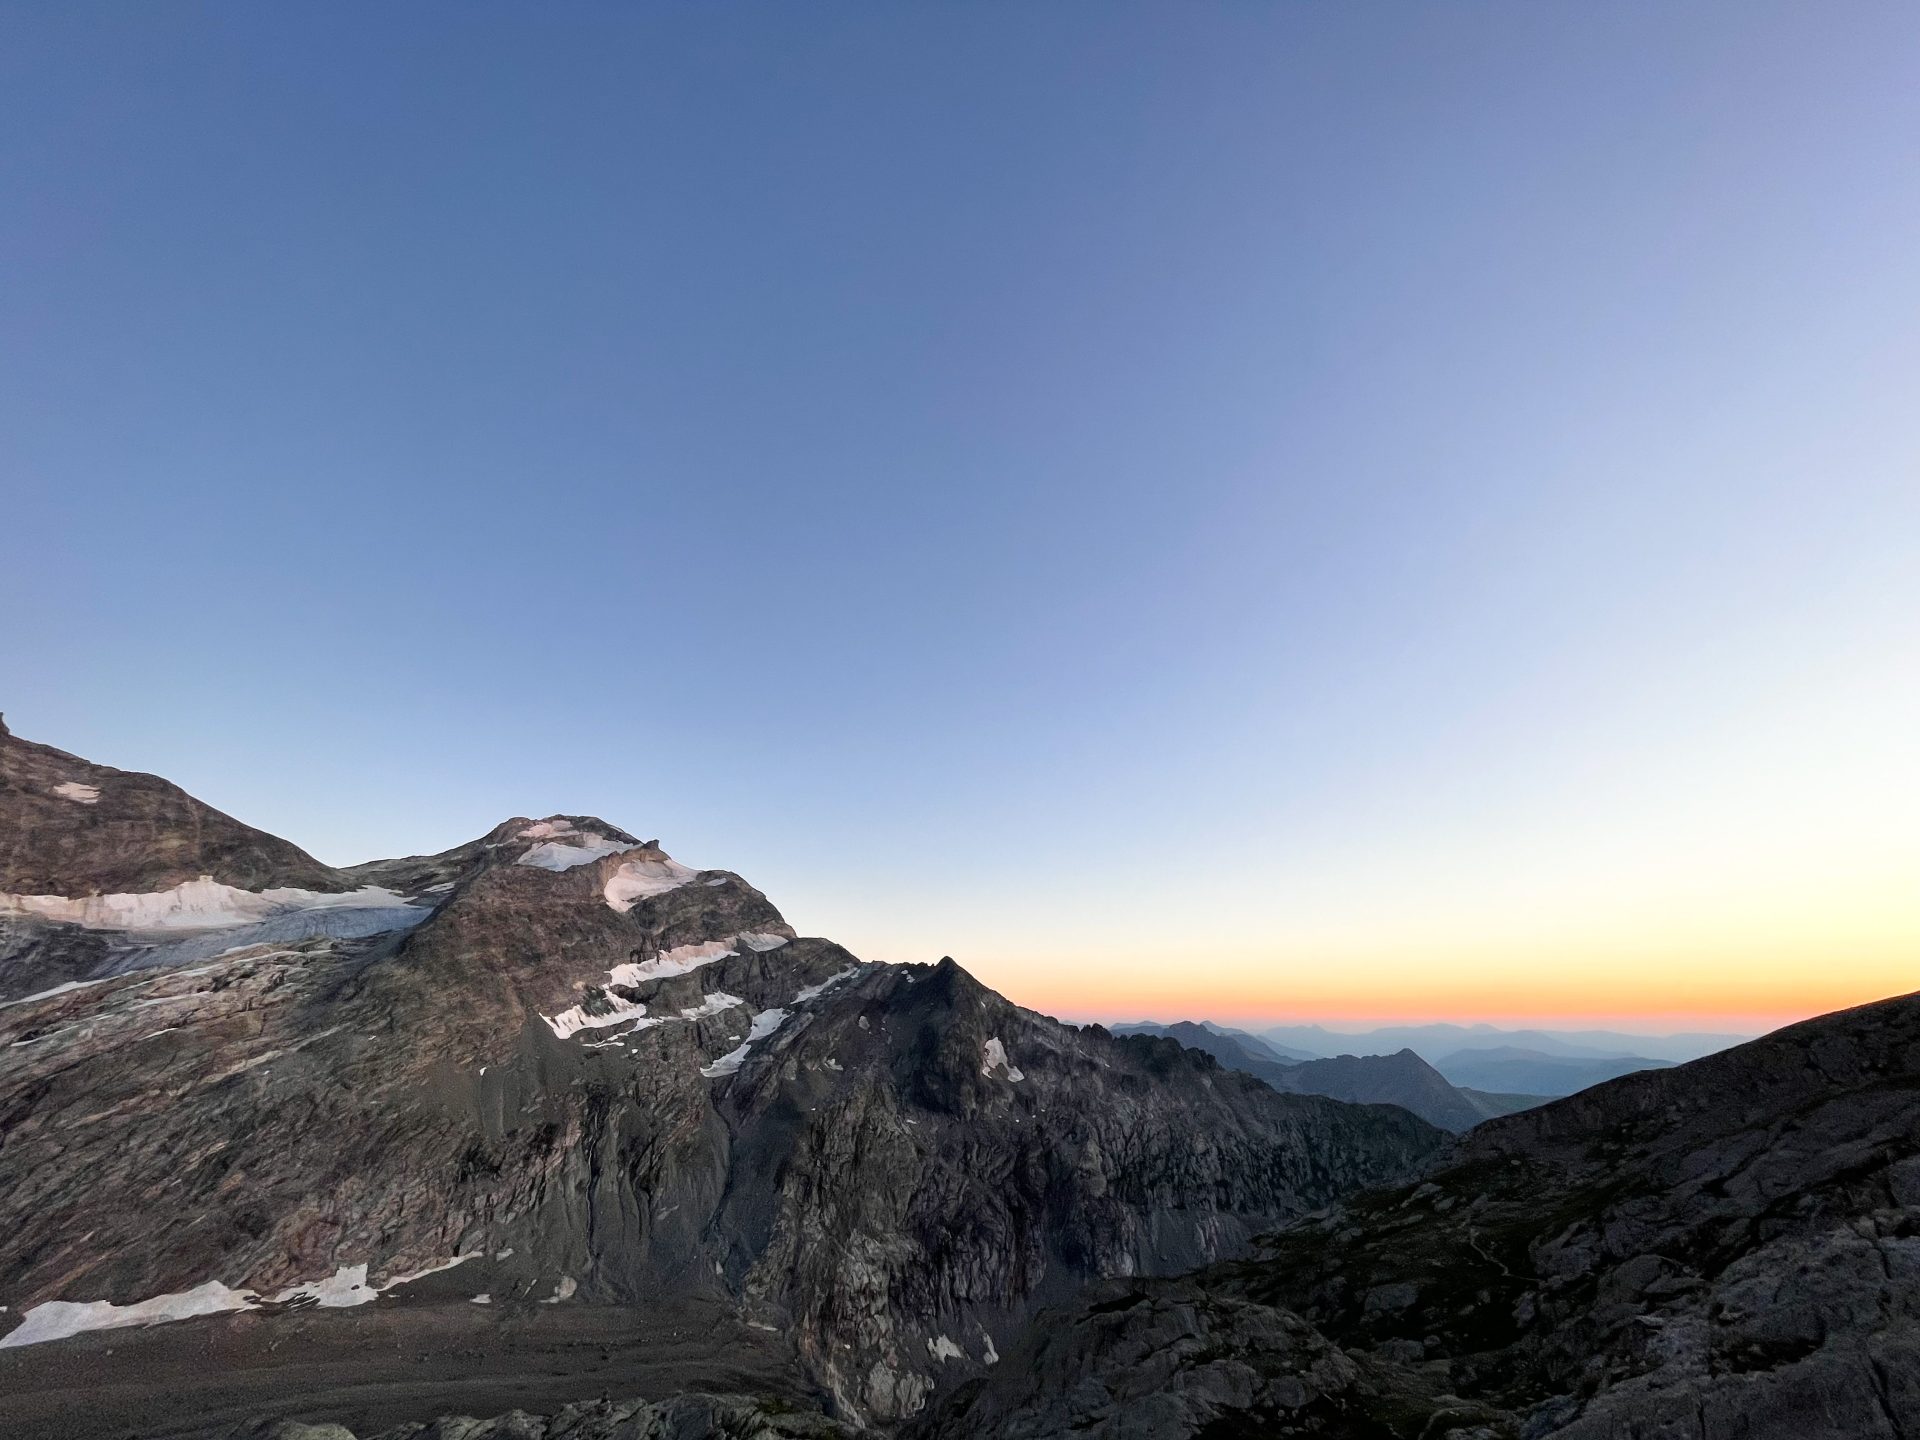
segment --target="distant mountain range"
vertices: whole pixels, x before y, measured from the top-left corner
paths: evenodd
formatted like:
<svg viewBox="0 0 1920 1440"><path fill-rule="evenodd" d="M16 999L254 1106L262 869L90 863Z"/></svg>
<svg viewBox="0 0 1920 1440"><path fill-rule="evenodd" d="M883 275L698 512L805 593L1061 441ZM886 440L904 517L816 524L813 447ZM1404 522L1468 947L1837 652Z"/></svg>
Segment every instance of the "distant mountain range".
<svg viewBox="0 0 1920 1440"><path fill-rule="evenodd" d="M1480 1050L1462 1050L1434 1061L1434 1068L1455 1085L1500 1091L1519 1090L1538 1095L1562 1097L1629 1073L1672 1067L1672 1062L1640 1056L1629 1056L1591 1059L1560 1056L1515 1046L1503 1046Z"/></svg>
<svg viewBox="0 0 1920 1440"><path fill-rule="evenodd" d="M1139 1021L1112 1027L1116 1033L1167 1034L1215 1055L1224 1065L1256 1074L1278 1089L1372 1103L1398 1103L1444 1128L1461 1130L1495 1114L1507 1114L1547 1099L1569 1095L1625 1074L1663 1068L1743 1043L1744 1037L1705 1033L1645 1037L1609 1031L1504 1030L1490 1025L1435 1024L1345 1033L1315 1025L1279 1026L1257 1033L1206 1022ZM1200 1042L1199 1033L1234 1042L1223 1051ZM1264 1073L1259 1064L1287 1069L1287 1074ZM1405 1052L1420 1063L1418 1071L1399 1058ZM1437 1091L1435 1082L1444 1082L1451 1094Z"/></svg>
<svg viewBox="0 0 1920 1440"><path fill-rule="evenodd" d="M1326 1058L1325 1052L1298 1049L1248 1031L1219 1025L1212 1022L1198 1022L1215 1035L1230 1037L1259 1057L1294 1063ZM1120 1034L1135 1029L1153 1029L1152 1024L1144 1022L1140 1025L1115 1027Z"/></svg>
<svg viewBox="0 0 1920 1440"><path fill-rule="evenodd" d="M1206 1024L1180 1021L1169 1025L1142 1022L1114 1027L1117 1034L1160 1034L1213 1056L1225 1067L1251 1074L1283 1093L1320 1095L1353 1103L1397 1105L1439 1127L1458 1133L1487 1119L1544 1103L1540 1094L1502 1094L1460 1088L1409 1048L1393 1054L1296 1059L1255 1035Z"/></svg>
<svg viewBox="0 0 1920 1440"><path fill-rule="evenodd" d="M1464 1051L1517 1048L1548 1056L1584 1059L1642 1058L1673 1063L1685 1062L1747 1042L1752 1036L1711 1033L1643 1035L1601 1030L1555 1031L1532 1029L1510 1030L1487 1025L1434 1024L1419 1026L1382 1027L1356 1032L1333 1031L1318 1025L1273 1026L1260 1031L1260 1038L1310 1059L1348 1053L1381 1054L1407 1047L1430 1059Z"/></svg>
<svg viewBox="0 0 1920 1440"><path fill-rule="evenodd" d="M1628 1073L1668 1067L1745 1043L1746 1036L1697 1032L1654 1037L1599 1030L1573 1031L1505 1030L1489 1025L1434 1024L1425 1026L1389 1027L1354 1033L1331 1031L1317 1025L1272 1027L1257 1038L1294 1053L1325 1055L1351 1051L1385 1055L1403 1048L1413 1050L1456 1087L1497 1093L1563 1097Z"/></svg>

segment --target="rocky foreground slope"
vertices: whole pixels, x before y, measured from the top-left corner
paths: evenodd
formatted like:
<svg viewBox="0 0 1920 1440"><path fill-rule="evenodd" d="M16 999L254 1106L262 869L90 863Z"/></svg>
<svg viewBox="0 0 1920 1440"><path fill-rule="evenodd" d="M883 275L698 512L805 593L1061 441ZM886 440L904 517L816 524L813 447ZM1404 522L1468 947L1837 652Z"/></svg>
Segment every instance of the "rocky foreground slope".
<svg viewBox="0 0 1920 1440"><path fill-rule="evenodd" d="M927 1437L1186 1436L1564 1437L1568 1440L1897 1440L1920 1433L1920 995L1823 1017L1676 1069L1638 1073L1549 1106L1479 1126L1418 1182L1376 1192L1268 1236L1256 1257L1169 1281L1121 1284L1036 1322L996 1374L971 1384L924 1427Z"/></svg>
<svg viewBox="0 0 1920 1440"><path fill-rule="evenodd" d="M1350 1440L1903 1440L1920 1432L1920 994L1821 1018L1674 1070L1641 1073L1474 1131L1414 1181L1366 1193L1265 1236L1253 1257L1170 1278L1106 1281L1031 1320L995 1366L943 1396L905 1426L909 1440L1317 1436ZM616 1403L401 1431L381 1440L623 1440L633 1435L718 1434L766 1437L852 1433L813 1413L693 1395L679 1401L711 1428L674 1429L666 1415Z"/></svg>
<svg viewBox="0 0 1920 1440"><path fill-rule="evenodd" d="M454 1410L495 1374L526 1374L544 1395L580 1401L657 1373L621 1355L674 1353L673 1385L692 1391L745 1378L856 1425L895 1425L995 1361L1040 1306L1069 1304L1089 1280L1176 1272L1245 1252L1252 1235L1354 1190L1412 1172L1442 1138L1407 1112L1282 1094L1171 1042L1069 1027L1011 1005L954 965L866 965L830 941L798 936L764 895L730 871L696 869L592 816L516 818L452 852L337 869L211 810L167 783L98 766L0 732L0 1384L11 1434L212 1434L262 1415L349 1422L362 1433Z"/></svg>

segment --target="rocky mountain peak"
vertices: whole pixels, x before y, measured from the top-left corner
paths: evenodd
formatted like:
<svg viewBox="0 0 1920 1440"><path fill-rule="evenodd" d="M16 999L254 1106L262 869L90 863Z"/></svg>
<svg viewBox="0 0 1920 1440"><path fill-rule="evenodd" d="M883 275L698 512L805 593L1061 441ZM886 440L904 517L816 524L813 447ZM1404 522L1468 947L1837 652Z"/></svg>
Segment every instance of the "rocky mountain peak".
<svg viewBox="0 0 1920 1440"><path fill-rule="evenodd" d="M897 1423L967 1375L982 1373L1029 1315L1099 1276L1165 1273L1244 1252L1257 1231L1418 1165L1443 1137L1408 1113L1278 1093L1174 1044L1137 1044L1018 1008L947 957L932 965L868 965L827 939L800 936L763 894L734 872L697 868L593 815L514 817L451 851L319 872L332 888L239 888L240 863L179 902L92 905L72 895L0 920L0 1271L0 1352L153 1319L280 1325L289 1311L399 1307L418 1294L424 1325L471 1329L480 1296L514 1336L565 1335L575 1313L660 1316L668 1304L725 1317L725 1334L776 1336L786 1375L855 1422ZM114 863L161 880L175 839L220 839L215 859L301 856L168 787L9 739L0 825L21 868L77 874L93 843L44 814L148 815L150 839L128 829ZM329 1334L370 1362L392 1343L344 1318ZM101 787L97 807L51 793L67 781Z"/></svg>

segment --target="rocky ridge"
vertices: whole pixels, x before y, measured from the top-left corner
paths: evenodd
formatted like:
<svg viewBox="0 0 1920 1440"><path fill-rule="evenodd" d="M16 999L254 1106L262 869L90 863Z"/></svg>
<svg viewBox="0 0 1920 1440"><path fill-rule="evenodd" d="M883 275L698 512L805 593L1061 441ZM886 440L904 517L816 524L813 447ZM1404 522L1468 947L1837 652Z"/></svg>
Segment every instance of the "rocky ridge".
<svg viewBox="0 0 1920 1440"><path fill-rule="evenodd" d="M1351 1055L1294 1061L1274 1058L1256 1037L1238 1035L1194 1022L1179 1022L1169 1025L1138 1024L1124 1027L1127 1032L1161 1034L1214 1056L1223 1065L1255 1076L1277 1090L1288 1093L1322 1095L1354 1103L1399 1105L1442 1129L1460 1133L1493 1116L1514 1112L1535 1102L1532 1097L1489 1094L1459 1089L1409 1048L1390 1055Z"/></svg>
<svg viewBox="0 0 1920 1440"><path fill-rule="evenodd" d="M444 854L332 870L146 777L130 778L0 735L0 831L32 839L9 847L9 874L34 880L0 904L0 1304L0 1351L23 1377L39 1344L95 1345L94 1329L157 1319L211 1327L377 1305L490 1306L503 1323L540 1325L548 1305L621 1307L643 1316L665 1301L718 1306L786 1348L795 1378L848 1424L895 1424L994 1361L1031 1314L1100 1277L1170 1273L1243 1252L1258 1231L1419 1166L1441 1137L1404 1111L1279 1094L1176 1044L1060 1025L991 993L953 964L868 966L828 940L798 936L763 894L729 871L696 869L592 816L518 817ZM110 834L128 851L109 866L87 861L87 836ZM98 786L92 801L54 793L61 785Z"/></svg>
<svg viewBox="0 0 1920 1440"><path fill-rule="evenodd" d="M291 844L224 815L159 777L98 765L65 752L13 736L0 717L0 848L0 893L71 896L157 891L205 876L247 890L294 886L322 892L352 889L346 877Z"/></svg>

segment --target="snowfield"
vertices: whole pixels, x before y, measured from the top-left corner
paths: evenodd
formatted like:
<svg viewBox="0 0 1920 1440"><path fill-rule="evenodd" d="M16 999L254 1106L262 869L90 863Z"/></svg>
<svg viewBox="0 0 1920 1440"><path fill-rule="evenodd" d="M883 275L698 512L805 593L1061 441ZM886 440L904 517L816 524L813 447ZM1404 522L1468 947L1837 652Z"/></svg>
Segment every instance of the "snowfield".
<svg viewBox="0 0 1920 1440"><path fill-rule="evenodd" d="M404 895L374 885L350 892L329 893L293 888L247 891L202 877L162 891L112 894L72 898L55 895L0 894L0 914L23 914L100 930L192 930L217 929L255 923L291 913L331 909L415 909Z"/></svg>
<svg viewBox="0 0 1920 1440"><path fill-rule="evenodd" d="M784 1008L773 1008L761 1012L755 1017L749 1034L737 1048L701 1069L702 1077L717 1078L734 1074L739 1070L755 1044L776 1032L790 1013Z"/></svg>
<svg viewBox="0 0 1920 1440"><path fill-rule="evenodd" d="M603 886L603 894L607 904L617 912L626 913L641 899L664 893L690 883L698 877L698 872L666 856L658 860L629 861L621 865Z"/></svg>
<svg viewBox="0 0 1920 1440"><path fill-rule="evenodd" d="M545 841L532 847L517 860L517 864L562 872L607 856L636 848L632 842L611 839L594 833L578 835L578 843L566 843L556 840Z"/></svg>
<svg viewBox="0 0 1920 1440"><path fill-rule="evenodd" d="M343 1308L368 1303L386 1291L464 1263L480 1252L474 1252L390 1278L379 1286L368 1284L368 1264L339 1267L333 1275L285 1289L266 1303L254 1291L233 1289L211 1280L184 1292L162 1295L123 1306L106 1301L75 1302L48 1301L26 1310L22 1324L0 1339L0 1349L48 1342L91 1331L147 1325L254 1308L264 1303L283 1304L306 1302L325 1308Z"/></svg>

